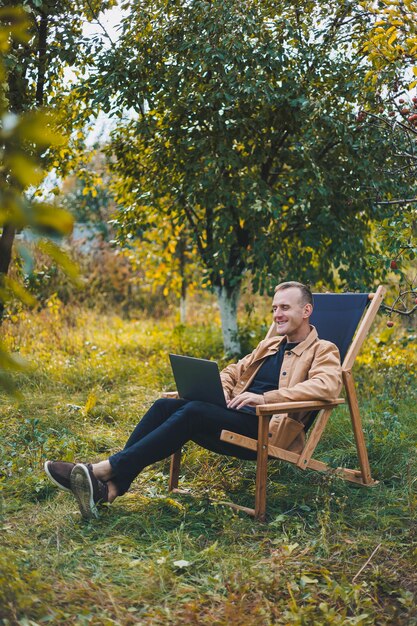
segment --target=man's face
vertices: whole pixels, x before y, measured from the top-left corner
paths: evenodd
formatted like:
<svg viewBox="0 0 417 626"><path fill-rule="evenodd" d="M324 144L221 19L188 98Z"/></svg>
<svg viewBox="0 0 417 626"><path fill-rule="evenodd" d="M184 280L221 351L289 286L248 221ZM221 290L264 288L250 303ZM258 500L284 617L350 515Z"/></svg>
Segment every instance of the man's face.
<svg viewBox="0 0 417 626"><path fill-rule="evenodd" d="M290 340L299 341L301 336L309 326L309 317L312 311L312 306L309 304L302 304L301 299L301 293L299 289L295 287L281 290L275 293L272 305L273 319L277 327L277 333L280 335L287 335Z"/></svg>

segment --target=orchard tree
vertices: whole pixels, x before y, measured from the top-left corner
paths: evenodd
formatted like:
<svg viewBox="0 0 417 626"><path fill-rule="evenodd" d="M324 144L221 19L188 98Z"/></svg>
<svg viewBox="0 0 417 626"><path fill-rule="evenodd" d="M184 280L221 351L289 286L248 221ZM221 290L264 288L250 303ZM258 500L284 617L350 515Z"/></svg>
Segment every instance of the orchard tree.
<svg viewBox="0 0 417 626"><path fill-rule="evenodd" d="M96 65L90 68L90 78L78 93L122 119L113 136L114 173L122 181L117 199L122 208L120 218L134 230L149 212L157 210L162 219L184 225L193 239L205 272L205 283L218 294L226 352L238 352L236 312L243 275L250 271L254 288L263 292L282 279L295 279L332 286L336 283L353 288L370 285L375 276L368 257L370 228L379 211L368 199L371 184L383 195L402 183L387 180L383 172L389 135L383 128L358 126L356 117L368 65L364 54L357 54L351 39L363 42L367 24L365 11L354 3L263 1L189 2L166 3L161 0L130 1L130 13L122 23L120 40L109 50L95 55Z"/></svg>

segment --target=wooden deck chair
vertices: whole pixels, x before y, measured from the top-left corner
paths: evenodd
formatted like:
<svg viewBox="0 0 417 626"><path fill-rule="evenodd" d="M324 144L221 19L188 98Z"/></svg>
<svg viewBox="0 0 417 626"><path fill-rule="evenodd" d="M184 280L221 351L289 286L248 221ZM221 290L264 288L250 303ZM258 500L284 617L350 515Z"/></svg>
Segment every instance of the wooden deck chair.
<svg viewBox="0 0 417 626"><path fill-rule="evenodd" d="M343 479L364 486L371 486L377 483L372 479L352 370L354 363L378 311L385 293L385 288L381 285L374 294L314 294L314 310L310 321L317 329L319 337L331 341L337 345L341 354L343 382L348 403L360 469L332 468L312 456L320 440L333 409L344 402L343 397L328 403L317 401L289 402L257 406L256 412L259 420L257 440L224 430L220 433L222 440L257 452L255 505L254 509L232 503L228 504L253 516L261 521L265 520L266 504L267 462L270 457L295 464L301 470L309 469L324 472L334 472ZM295 412L301 409L312 411L307 428L315 421L304 448L300 454L276 447L268 444L269 421L272 415ZM178 488L181 454L180 450L171 456L169 490L182 492ZM276 327L273 322L266 337L274 336Z"/></svg>

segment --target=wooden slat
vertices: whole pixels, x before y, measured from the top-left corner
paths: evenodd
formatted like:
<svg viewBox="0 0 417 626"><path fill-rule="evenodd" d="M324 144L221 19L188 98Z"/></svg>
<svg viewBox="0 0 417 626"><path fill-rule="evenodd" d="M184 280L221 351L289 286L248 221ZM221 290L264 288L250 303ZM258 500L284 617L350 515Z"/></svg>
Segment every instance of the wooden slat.
<svg viewBox="0 0 417 626"><path fill-rule="evenodd" d="M333 472L342 479L349 481L362 486L375 486L379 482L372 480L366 484L363 480L361 471L339 467L335 469L322 462L312 458L308 463L307 468L315 471L326 472ZM254 439L246 437L230 431L223 430L221 434L221 440L252 450L256 451L258 442ZM297 463L301 455L274 446L268 445L268 456L295 464Z"/></svg>
<svg viewBox="0 0 417 626"><path fill-rule="evenodd" d="M224 441L255 451L257 450L257 440L230 431L222 430L220 438ZM272 445L268 445L268 456L281 460L290 462L296 465L301 455ZM309 469L313 469L317 471L326 471L330 468L326 464L311 458L307 466Z"/></svg>
<svg viewBox="0 0 417 626"><path fill-rule="evenodd" d="M180 469L181 461L181 449L172 454L171 457L170 469L169 486L169 490L172 491L178 487Z"/></svg>
<svg viewBox="0 0 417 626"><path fill-rule="evenodd" d="M342 397L329 402L317 401L309 401L287 402L272 404L258 405L256 408L257 415L271 415L275 414L296 412L302 410L318 410L330 408L333 408L344 403L345 401Z"/></svg>
<svg viewBox="0 0 417 626"><path fill-rule="evenodd" d="M377 485L379 481L372 480L368 483L364 483L360 471L343 468L340 467L335 470L336 475L345 480L359 485L365 487L372 487Z"/></svg>
<svg viewBox="0 0 417 626"><path fill-rule="evenodd" d="M350 371L343 371L342 374L346 392L347 399L349 406L350 413L360 467L364 484L372 483L371 473L364 435L355 386L352 374Z"/></svg>
<svg viewBox="0 0 417 626"><path fill-rule="evenodd" d="M258 424L257 456L256 477L255 506L255 517L261 521L265 521L266 509L266 495L267 473L268 451L269 416L260 416Z"/></svg>
<svg viewBox="0 0 417 626"><path fill-rule="evenodd" d="M327 423L333 409L331 408L322 411L316 419L314 426L310 434L307 442L303 450L297 463L297 467L301 469L306 469L311 458L319 442Z"/></svg>
<svg viewBox="0 0 417 626"><path fill-rule="evenodd" d="M361 479L362 478L362 474L360 470L356 469L352 469L342 468L340 467L336 469L344 472L346 472L345 473L357 478Z"/></svg>
<svg viewBox="0 0 417 626"><path fill-rule="evenodd" d="M373 322L383 300L386 290L385 286L379 286L375 293L374 293L370 304L360 324L356 334L346 355L342 367L343 370L351 370L358 354Z"/></svg>

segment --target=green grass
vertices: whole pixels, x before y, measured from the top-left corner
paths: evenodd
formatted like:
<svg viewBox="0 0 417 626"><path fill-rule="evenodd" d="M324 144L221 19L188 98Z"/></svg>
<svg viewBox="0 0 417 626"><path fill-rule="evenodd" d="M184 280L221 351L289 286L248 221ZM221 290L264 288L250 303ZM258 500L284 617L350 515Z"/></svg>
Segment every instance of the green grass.
<svg viewBox="0 0 417 626"><path fill-rule="evenodd" d="M222 359L220 331L215 321L200 320L190 327L176 326L173 321L126 320L79 310L65 310L58 305L38 314L21 314L3 328L8 347L32 359L32 372L14 376L21 398L2 397L0 448L0 624L119 625L141 624L250 625L392 624L402 626L417 624L415 597L417 586L417 539L415 530L417 499L415 354L412 343L382 331L377 344L370 342L356 373L372 469L379 486L365 490L337 479L276 462L269 463L267 524L260 524L220 503L226 499L252 506L254 493L254 464L215 455L190 444L185 451L180 484L193 490L192 496L167 493L168 462L162 462L143 471L128 494L103 509L98 522L83 523L73 497L52 487L42 472L44 458L100 460L119 448L146 408L159 396L161 390L174 387L166 354L171 350ZM348 413L344 406L335 414L315 456L335 465L357 466ZM256 343L255 323L244 331ZM360 571L376 548L370 563Z"/></svg>

